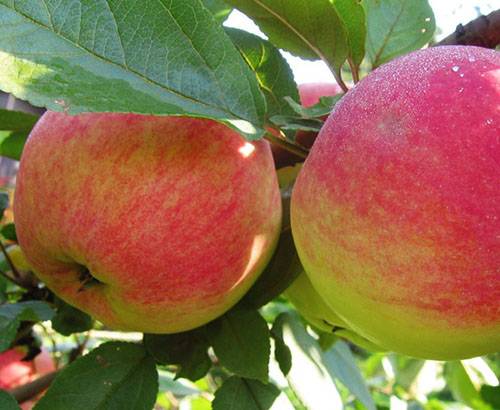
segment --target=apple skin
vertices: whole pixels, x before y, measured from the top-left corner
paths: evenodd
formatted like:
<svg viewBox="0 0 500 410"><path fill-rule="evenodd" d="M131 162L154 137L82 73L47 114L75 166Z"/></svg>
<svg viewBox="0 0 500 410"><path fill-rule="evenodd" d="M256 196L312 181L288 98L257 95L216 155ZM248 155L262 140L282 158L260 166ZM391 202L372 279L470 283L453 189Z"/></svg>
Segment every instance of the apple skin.
<svg viewBox="0 0 500 410"><path fill-rule="evenodd" d="M35 126L24 149L17 181L14 210L18 239L28 261L39 278L61 298L115 329L156 333L175 333L198 327L218 317L234 305L249 289L269 261L279 236L281 220L281 199L270 148L266 141L247 142L236 132L217 122L204 119L100 113L73 116L48 111ZM86 270L100 282L83 285L81 278L87 277Z"/></svg>
<svg viewBox="0 0 500 410"><path fill-rule="evenodd" d="M358 334L378 345L393 351L420 358L448 360L472 357L497 351L500 346L500 169L499 125L500 121L500 56L497 52L476 47L448 46L422 50L392 61L369 74L337 104L321 131L296 181L291 202L291 221L293 234L300 258L312 283L328 305Z"/></svg>
<svg viewBox="0 0 500 410"><path fill-rule="evenodd" d="M21 248L18 244L14 244L7 248L7 252L12 262L17 269L23 271L31 271L32 269L25 256Z"/></svg>
<svg viewBox="0 0 500 410"><path fill-rule="evenodd" d="M0 389L10 390L30 382L43 375L56 370L54 363L50 354L44 349L31 361L21 361L25 355L22 348L16 347L0 353ZM20 405L23 410L30 410L35 404L38 399L26 401Z"/></svg>
<svg viewBox="0 0 500 410"><path fill-rule="evenodd" d="M22 360L25 355L21 349L17 348L13 348L0 353L0 388L7 390L26 383L30 381L34 372L33 364Z"/></svg>
<svg viewBox="0 0 500 410"><path fill-rule="evenodd" d="M337 83L318 82L316 83L306 83L297 85L301 104L306 108L314 105L318 103L321 97L337 95L343 91ZM277 145L272 145L273 155L277 169L292 165L303 161L302 157L296 155ZM313 144L317 136L317 132L299 130L296 135L296 142L306 148L310 148Z"/></svg>
<svg viewBox="0 0 500 410"><path fill-rule="evenodd" d="M302 316L303 318L317 329L324 332L333 333L338 336L347 339L352 342L367 350L375 352L385 351L378 346L353 332L345 322L326 304L322 298L314 288L307 275L302 272L287 289L284 294Z"/></svg>
<svg viewBox="0 0 500 410"><path fill-rule="evenodd" d="M321 97L334 96L342 92L341 87L337 83L319 82L315 82L311 83L305 83L298 85L298 89L299 93L300 101L303 106L307 108L312 106L318 103Z"/></svg>

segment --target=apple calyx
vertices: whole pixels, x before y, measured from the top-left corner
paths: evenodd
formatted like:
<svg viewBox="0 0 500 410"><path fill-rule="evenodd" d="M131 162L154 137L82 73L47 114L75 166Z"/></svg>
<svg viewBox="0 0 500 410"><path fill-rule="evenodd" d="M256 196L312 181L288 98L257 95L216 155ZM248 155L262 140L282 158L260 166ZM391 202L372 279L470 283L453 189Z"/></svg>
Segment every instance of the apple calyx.
<svg viewBox="0 0 500 410"><path fill-rule="evenodd" d="M85 266L83 265L78 265L78 279L81 285L79 289L78 288L78 292L81 292L91 287L93 287L97 285L101 285L104 283L100 281L94 276L93 276L89 269Z"/></svg>

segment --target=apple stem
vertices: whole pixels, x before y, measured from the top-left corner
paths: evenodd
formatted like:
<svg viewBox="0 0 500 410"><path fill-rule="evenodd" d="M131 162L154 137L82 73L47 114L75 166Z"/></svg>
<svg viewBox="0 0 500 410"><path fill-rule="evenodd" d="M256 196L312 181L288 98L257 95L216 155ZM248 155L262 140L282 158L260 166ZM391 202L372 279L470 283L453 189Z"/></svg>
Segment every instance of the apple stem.
<svg viewBox="0 0 500 410"><path fill-rule="evenodd" d="M307 158L308 150L296 144L291 143L287 141L283 138L278 137L268 132L265 133L264 138L273 144L278 145L288 151L304 159Z"/></svg>

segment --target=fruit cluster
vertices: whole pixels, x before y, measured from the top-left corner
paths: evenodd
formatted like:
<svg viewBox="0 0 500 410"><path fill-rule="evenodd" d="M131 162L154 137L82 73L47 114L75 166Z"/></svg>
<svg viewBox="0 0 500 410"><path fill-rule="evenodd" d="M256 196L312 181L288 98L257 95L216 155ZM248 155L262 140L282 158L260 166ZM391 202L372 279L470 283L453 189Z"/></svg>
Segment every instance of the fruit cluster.
<svg viewBox="0 0 500 410"><path fill-rule="evenodd" d="M294 186L291 208L292 234L306 273L287 292L307 320L322 330L337 331L367 347L388 349L417 357L452 360L493 352L500 346L500 55L495 51L472 47L452 46L422 50L392 61L371 73L346 94L335 107L318 136ZM267 141L246 142L234 131L209 119L101 113L73 116L48 111L36 125L23 152L15 199L15 218L19 241L36 274L60 297L114 328L155 333L181 332L205 324L228 310L247 292L271 258L280 232L282 207L272 154Z"/></svg>

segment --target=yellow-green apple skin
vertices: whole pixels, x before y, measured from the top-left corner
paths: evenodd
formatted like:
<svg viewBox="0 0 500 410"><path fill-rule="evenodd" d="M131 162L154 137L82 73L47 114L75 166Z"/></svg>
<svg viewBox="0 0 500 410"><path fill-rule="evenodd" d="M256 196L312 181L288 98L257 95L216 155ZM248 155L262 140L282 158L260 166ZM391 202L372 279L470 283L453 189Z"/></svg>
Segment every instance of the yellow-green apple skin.
<svg viewBox="0 0 500 410"><path fill-rule="evenodd" d="M214 121L203 119L100 113L70 116L63 113L47 112L35 126L23 151L17 183L14 205L15 222L19 242L34 272L61 298L115 329L157 333L181 332L202 325L223 314L243 296L265 267L272 254L280 231L281 217L280 195L270 147L266 141L249 143L231 129Z"/></svg>
<svg viewBox="0 0 500 410"><path fill-rule="evenodd" d="M314 288L307 275L302 272L287 289L284 294L302 316L303 318L317 329L329 333L333 333L338 336L345 338L370 351L383 351L383 349L373 343L358 335L350 329L346 322L339 317L330 306L329 307Z"/></svg>
<svg viewBox="0 0 500 410"><path fill-rule="evenodd" d="M32 269L26 258L20 246L16 244L7 247L7 252L12 262L17 269L23 271L28 271L32 270Z"/></svg>
<svg viewBox="0 0 500 410"><path fill-rule="evenodd" d="M346 94L336 106L321 131L298 177L292 194L291 207L292 231L301 261L314 287L336 314L344 320L354 332L380 346L399 353L426 359L461 359L498 351L500 345L500 53L476 47L451 46L432 48L415 52L390 62L371 73Z"/></svg>

